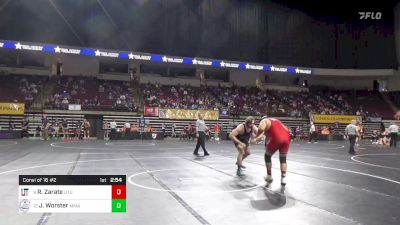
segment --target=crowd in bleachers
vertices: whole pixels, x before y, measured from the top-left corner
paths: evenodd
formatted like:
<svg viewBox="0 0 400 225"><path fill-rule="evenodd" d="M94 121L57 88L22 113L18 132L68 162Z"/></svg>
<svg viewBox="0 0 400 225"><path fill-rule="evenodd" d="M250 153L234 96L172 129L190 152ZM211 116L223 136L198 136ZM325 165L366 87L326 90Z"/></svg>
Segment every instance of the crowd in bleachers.
<svg viewBox="0 0 400 225"><path fill-rule="evenodd" d="M287 115L291 116L306 117L311 113L324 114L335 114L342 115L351 113L352 109L350 106L337 100L333 98L328 98L320 92L295 92L297 93L291 92L280 92L279 95L282 96L282 100L293 110Z"/></svg>
<svg viewBox="0 0 400 225"><path fill-rule="evenodd" d="M149 106L157 106L165 108L195 109L214 109L218 110L221 105L214 96L210 93L210 88L204 87L191 87L186 85L168 86L162 86L159 84L143 84L141 88L145 104Z"/></svg>
<svg viewBox="0 0 400 225"><path fill-rule="evenodd" d="M357 106L355 113L364 117L364 118L369 117L390 117L394 114L392 110L389 106L383 99L381 95L378 91L359 90L354 93L355 97L354 102Z"/></svg>
<svg viewBox="0 0 400 225"><path fill-rule="evenodd" d="M328 91L327 96L336 102L338 107L342 108L351 109L347 113L355 114L361 116L365 119L368 117L391 117L392 111L382 98L380 93L376 91L368 90L360 90L358 91Z"/></svg>
<svg viewBox="0 0 400 225"><path fill-rule="evenodd" d="M164 108L195 109L206 109L219 110L222 116L255 115L269 115L279 117L307 117L310 113L329 114L355 114L364 117L390 117L393 112L384 102L378 92L368 91L332 91L310 90L310 92L262 91L256 87L210 87L206 86L196 87L185 85L164 86L158 83L154 84L144 84L140 85L141 96L145 105L150 106L158 106ZM62 76L56 85L56 91L44 99L45 107L49 109L57 109L66 110L70 104L79 104L83 110L137 111L140 104L134 100L133 92L129 82L121 81L102 80L95 78L72 76ZM46 82L48 76L1 75L0 80L0 101L5 102L25 102L28 109ZM392 100L396 99L397 93L392 93Z"/></svg>
<svg viewBox="0 0 400 225"><path fill-rule="evenodd" d="M240 114L255 115L267 114L277 116L285 116L288 111L287 107L276 97L272 95L268 92L263 92L254 87L234 87L228 88L224 87L216 87L212 89L212 93L217 97L222 104L222 111L226 111L235 116Z"/></svg>
<svg viewBox="0 0 400 225"><path fill-rule="evenodd" d="M265 114L279 117L307 117L310 113L329 114L353 114L357 112L344 97L340 93L331 95L327 95L321 92L304 92L262 91L255 87L193 87L177 85L178 86L163 86L159 84L146 84L141 86L145 104L149 106L157 106L165 108L196 109L210 109L219 110L222 115L229 115L233 116L242 115L260 115ZM362 110L358 112L364 115Z"/></svg>
<svg viewBox="0 0 400 225"><path fill-rule="evenodd" d="M0 78L0 102L4 102L25 103L25 108L29 108L37 95L38 95L43 85L48 78L47 76L34 76L12 75L2 75Z"/></svg>
<svg viewBox="0 0 400 225"><path fill-rule="evenodd" d="M58 83L56 92L46 100L46 107L54 109L68 109L68 104L80 104L83 110L104 110L127 111L137 111L138 106L135 102L128 82L118 81L104 81L93 78L88 78L67 76L61 78Z"/></svg>

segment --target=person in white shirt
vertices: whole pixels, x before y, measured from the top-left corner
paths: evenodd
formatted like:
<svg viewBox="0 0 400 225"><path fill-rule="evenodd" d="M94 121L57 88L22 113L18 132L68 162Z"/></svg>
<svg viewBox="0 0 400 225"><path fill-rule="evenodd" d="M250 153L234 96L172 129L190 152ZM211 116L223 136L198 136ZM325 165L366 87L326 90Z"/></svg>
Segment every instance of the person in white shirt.
<svg viewBox="0 0 400 225"><path fill-rule="evenodd" d="M197 142L193 155L198 156L199 156L198 151L200 147L201 146L204 152L204 156L208 156L210 155L206 149L205 146L206 133L205 132L209 129L206 125L203 119L204 118L204 114L200 113L198 116L199 119L196 122L196 134Z"/></svg>
<svg viewBox="0 0 400 225"><path fill-rule="evenodd" d="M125 130L125 136L129 136L130 134L130 128L131 126L129 122L125 122L124 126Z"/></svg>
<svg viewBox="0 0 400 225"><path fill-rule="evenodd" d="M396 147L397 145L397 138L399 130L399 126L396 123L392 122L392 123L389 127L388 129L390 134L390 146L392 146Z"/></svg>
<svg viewBox="0 0 400 225"><path fill-rule="evenodd" d="M356 141L356 137L360 134L359 133L356 126L356 120L352 120L351 123L352 124L347 125L345 129L345 136L347 136L350 142L349 153L349 154L354 155L355 153L354 146Z"/></svg>
<svg viewBox="0 0 400 225"><path fill-rule="evenodd" d="M311 143L313 141L314 143L318 143L317 141L317 137L316 128L313 122L311 122L310 125L309 135L310 139L309 137L309 142L307 143Z"/></svg>
<svg viewBox="0 0 400 225"><path fill-rule="evenodd" d="M110 121L110 130L111 128L110 140L115 140L116 138L116 134L117 124L114 119L111 123Z"/></svg>

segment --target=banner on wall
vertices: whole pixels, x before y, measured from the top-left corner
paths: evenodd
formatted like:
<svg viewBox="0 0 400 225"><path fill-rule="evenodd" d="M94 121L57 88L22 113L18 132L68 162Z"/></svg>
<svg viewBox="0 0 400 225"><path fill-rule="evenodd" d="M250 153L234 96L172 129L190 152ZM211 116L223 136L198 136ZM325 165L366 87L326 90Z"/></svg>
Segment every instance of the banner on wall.
<svg viewBox="0 0 400 225"><path fill-rule="evenodd" d="M351 120L363 121L361 116L351 115L328 115L316 114L312 114L310 117L310 121L314 122L315 123L331 123L333 124L337 122L345 124L347 124L351 123Z"/></svg>
<svg viewBox="0 0 400 225"><path fill-rule="evenodd" d="M221 109L220 116L223 117L228 117L229 115L229 114L228 110L224 109L222 111Z"/></svg>
<svg viewBox="0 0 400 225"><path fill-rule="evenodd" d="M367 121L370 122L382 122L382 118L380 117L367 117Z"/></svg>
<svg viewBox="0 0 400 225"><path fill-rule="evenodd" d="M0 115L24 115L25 105L24 103L0 103Z"/></svg>
<svg viewBox="0 0 400 225"><path fill-rule="evenodd" d="M147 116L158 116L159 112L158 111L158 107L154 107L144 106L144 115Z"/></svg>
<svg viewBox="0 0 400 225"><path fill-rule="evenodd" d="M68 106L68 110L72 110L79 111L81 110L81 105L79 104L69 104Z"/></svg>
<svg viewBox="0 0 400 225"><path fill-rule="evenodd" d="M200 113L204 114L204 120L218 120L219 118L219 112L216 110L196 110L176 109L160 109L159 112L159 118L167 119L171 119L192 120L197 120Z"/></svg>

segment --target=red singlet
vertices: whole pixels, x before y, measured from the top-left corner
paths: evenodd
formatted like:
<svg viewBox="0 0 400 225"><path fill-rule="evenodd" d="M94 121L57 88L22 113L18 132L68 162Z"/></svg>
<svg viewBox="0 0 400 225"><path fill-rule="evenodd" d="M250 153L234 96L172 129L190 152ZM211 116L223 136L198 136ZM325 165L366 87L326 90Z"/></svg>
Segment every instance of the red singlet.
<svg viewBox="0 0 400 225"><path fill-rule="evenodd" d="M290 134L288 129L281 121L277 119L269 118L271 122L271 126L269 130L267 131L266 132L269 137L269 140L267 144L266 142L266 150L271 153L275 153L278 149L280 154L287 154L289 150L290 140Z"/></svg>

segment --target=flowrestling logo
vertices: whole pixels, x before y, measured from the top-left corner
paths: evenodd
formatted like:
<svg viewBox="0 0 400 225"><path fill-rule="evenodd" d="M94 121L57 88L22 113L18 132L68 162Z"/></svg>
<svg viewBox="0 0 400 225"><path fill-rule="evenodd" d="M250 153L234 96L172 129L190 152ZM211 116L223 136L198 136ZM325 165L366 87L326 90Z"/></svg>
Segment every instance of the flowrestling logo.
<svg viewBox="0 0 400 225"><path fill-rule="evenodd" d="M360 16L359 18L360 20L365 19L365 20L369 19L380 20L382 17L382 13L380 12L358 12Z"/></svg>

